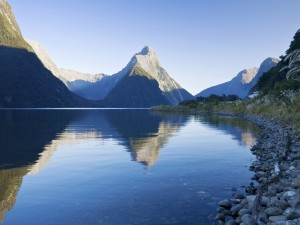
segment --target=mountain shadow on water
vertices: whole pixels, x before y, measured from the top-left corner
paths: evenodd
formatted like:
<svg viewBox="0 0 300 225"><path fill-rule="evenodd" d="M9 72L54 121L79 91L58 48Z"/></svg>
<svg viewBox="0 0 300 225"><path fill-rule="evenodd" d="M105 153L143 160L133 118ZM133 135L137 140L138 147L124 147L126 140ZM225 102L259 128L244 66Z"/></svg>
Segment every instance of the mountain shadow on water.
<svg viewBox="0 0 300 225"><path fill-rule="evenodd" d="M65 113L64 111L48 110L46 114L44 110L4 110L0 112L0 141L1 145L0 152L0 161L1 169L13 168L26 166L34 163L39 158L39 154L44 150L45 146L57 137L66 127L71 120L73 115L69 113Z"/></svg>
<svg viewBox="0 0 300 225"><path fill-rule="evenodd" d="M37 160L41 157L41 153L45 152L45 147L51 143L66 127L72 118L72 114L68 114L61 111L47 110L47 114L42 110L1 110L0 113L0 170L0 223L4 221L5 217L5 213L9 211L15 204L17 195L22 183L23 177L29 173L33 169L33 165L38 164ZM37 165L37 167L44 166L42 165Z"/></svg>

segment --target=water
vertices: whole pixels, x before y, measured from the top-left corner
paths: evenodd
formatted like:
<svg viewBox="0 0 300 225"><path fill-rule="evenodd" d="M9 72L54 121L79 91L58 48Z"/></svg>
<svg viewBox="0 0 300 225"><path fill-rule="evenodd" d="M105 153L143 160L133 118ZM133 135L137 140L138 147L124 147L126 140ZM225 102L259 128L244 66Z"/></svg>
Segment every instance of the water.
<svg viewBox="0 0 300 225"><path fill-rule="evenodd" d="M247 169L254 158L249 151L250 146L255 143L257 130L251 123L232 118L203 116L165 115L151 112L147 110L1 110L0 118L0 223L6 225L139 225L189 224L205 225L213 223L210 217L215 214L217 202L231 195L233 187L242 193L241 185L247 185L252 175Z"/></svg>

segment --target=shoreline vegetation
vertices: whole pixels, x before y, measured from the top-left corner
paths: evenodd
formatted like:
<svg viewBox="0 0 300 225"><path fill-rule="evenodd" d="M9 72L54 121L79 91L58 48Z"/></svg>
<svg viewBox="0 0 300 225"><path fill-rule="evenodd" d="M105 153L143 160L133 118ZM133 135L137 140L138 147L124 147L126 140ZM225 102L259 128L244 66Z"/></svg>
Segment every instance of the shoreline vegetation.
<svg viewBox="0 0 300 225"><path fill-rule="evenodd" d="M177 106L156 106L151 108L152 111L170 112L209 113L239 116L240 117L244 115L255 116L260 116L270 118L276 118L282 122L285 123L295 129L300 129L300 89L298 90L285 90L280 92L279 95L259 95L254 98L245 99L245 100L238 99L231 101L224 100L220 100L222 97L212 95L207 98L198 98L195 100L186 101L181 103Z"/></svg>
<svg viewBox="0 0 300 225"><path fill-rule="evenodd" d="M300 91L284 90L277 96L269 94L265 95L259 95L251 99L244 100L236 99L232 101L223 100L212 96L209 102L206 97L181 103L179 106L159 106L150 108L154 111L174 113L203 114L209 113L213 114L238 117L253 122L261 129L257 143L251 148L251 152L257 157L249 169L254 172L253 180L245 189L245 193L235 193L222 201L218 203L217 213L215 217L214 225L233 225L237 224L248 225L300 225L300 124Z"/></svg>

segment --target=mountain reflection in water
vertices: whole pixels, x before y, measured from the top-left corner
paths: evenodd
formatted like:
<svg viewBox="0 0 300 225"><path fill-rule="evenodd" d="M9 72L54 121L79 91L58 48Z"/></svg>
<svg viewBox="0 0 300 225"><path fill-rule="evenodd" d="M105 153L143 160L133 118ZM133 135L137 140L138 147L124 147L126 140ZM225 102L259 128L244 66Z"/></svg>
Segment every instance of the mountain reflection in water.
<svg viewBox="0 0 300 225"><path fill-rule="evenodd" d="M193 119L212 127L216 128L232 136L232 138L239 141L242 145L251 146L256 142L255 134L257 130L254 126L247 122L232 118L214 117L208 116L166 115L154 113L148 110L4 110L0 112L0 145L1 143L0 155L0 223L4 220L6 212L12 209L16 201L18 192L22 184L23 177L27 175L36 175L45 167L60 146L77 144L83 140L90 139L99 141L100 146L104 139L113 139L120 145L124 146L130 154L133 161L139 162L147 167L153 166L159 158L160 151L168 142L170 138L176 135L189 121Z"/></svg>

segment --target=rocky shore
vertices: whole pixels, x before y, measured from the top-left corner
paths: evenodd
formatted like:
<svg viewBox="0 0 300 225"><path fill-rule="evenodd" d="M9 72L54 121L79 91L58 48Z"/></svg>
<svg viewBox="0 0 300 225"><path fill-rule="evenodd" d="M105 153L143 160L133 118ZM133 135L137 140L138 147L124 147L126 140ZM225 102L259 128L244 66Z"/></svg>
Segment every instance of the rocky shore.
<svg viewBox="0 0 300 225"><path fill-rule="evenodd" d="M260 135L257 144L250 149L256 157L256 161L249 167L255 174L251 183L245 189L245 193L235 193L230 198L220 201L215 218L214 225L233 225L237 224L246 225L300 225L300 136L298 132L287 125L274 118L268 118L256 116L241 116L245 119L257 124L261 129Z"/></svg>

